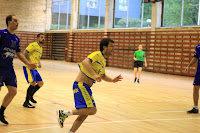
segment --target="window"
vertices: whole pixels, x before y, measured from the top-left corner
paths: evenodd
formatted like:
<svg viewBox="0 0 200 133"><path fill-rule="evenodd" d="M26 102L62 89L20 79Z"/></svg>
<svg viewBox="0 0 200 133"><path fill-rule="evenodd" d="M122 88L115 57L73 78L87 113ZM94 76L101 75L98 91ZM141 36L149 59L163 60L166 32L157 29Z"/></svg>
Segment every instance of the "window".
<svg viewBox="0 0 200 133"><path fill-rule="evenodd" d="M115 0L115 15L114 28L122 28L139 27L151 27L151 21L152 7L152 3L144 3L143 0ZM118 7L120 8L117 8Z"/></svg>
<svg viewBox="0 0 200 133"><path fill-rule="evenodd" d="M182 4L182 0L165 0L164 7L164 26L180 26L181 24L181 20Z"/></svg>
<svg viewBox="0 0 200 133"><path fill-rule="evenodd" d="M128 7L128 0L119 0L119 10L122 11L127 11Z"/></svg>
<svg viewBox="0 0 200 133"><path fill-rule="evenodd" d="M199 3L200 1L198 0L165 0L164 5L164 13L163 26L176 26L193 25L199 25Z"/></svg>
<svg viewBox="0 0 200 133"><path fill-rule="evenodd" d="M184 6L183 21L183 25L198 25L198 20L199 0L184 0Z"/></svg>
<svg viewBox="0 0 200 133"><path fill-rule="evenodd" d="M97 8L98 6L98 0L87 0L87 8Z"/></svg>
<svg viewBox="0 0 200 133"><path fill-rule="evenodd" d="M79 29L97 29L104 28L105 13L106 1L106 0L80 0L79 13ZM87 3L85 2L87 1Z"/></svg>
<svg viewBox="0 0 200 133"><path fill-rule="evenodd" d="M61 0L63 1L59 0L60 1L56 0L53 0L52 3L52 21L51 30L66 30L70 29L70 25L71 13L71 1L73 0Z"/></svg>

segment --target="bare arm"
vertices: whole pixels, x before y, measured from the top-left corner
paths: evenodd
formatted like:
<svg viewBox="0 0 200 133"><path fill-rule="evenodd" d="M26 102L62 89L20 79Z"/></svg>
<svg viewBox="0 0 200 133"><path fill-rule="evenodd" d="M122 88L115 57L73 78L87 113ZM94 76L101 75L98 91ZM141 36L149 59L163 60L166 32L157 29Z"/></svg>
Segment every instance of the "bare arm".
<svg viewBox="0 0 200 133"><path fill-rule="evenodd" d="M187 73L189 69L189 67L190 67L195 64L198 59L194 57L193 57L189 64L188 65L185 70L186 70Z"/></svg>
<svg viewBox="0 0 200 133"><path fill-rule="evenodd" d="M109 82L113 82L114 83L122 80L124 78L120 75L119 75L113 79L106 75L101 75L101 78L105 81Z"/></svg>
<svg viewBox="0 0 200 133"><path fill-rule="evenodd" d="M190 67L195 64L198 59L194 57L193 57L188 66L189 67Z"/></svg>
<svg viewBox="0 0 200 133"><path fill-rule="evenodd" d="M136 59L134 55L133 59L136 61L138 60Z"/></svg>
<svg viewBox="0 0 200 133"><path fill-rule="evenodd" d="M24 63L29 66L30 69L35 69L36 67L36 65L35 64L28 61L22 52L16 52L17 57Z"/></svg>
<svg viewBox="0 0 200 133"><path fill-rule="evenodd" d="M25 50L24 49L23 53L28 61L30 61L30 59L27 51Z"/></svg>
<svg viewBox="0 0 200 133"><path fill-rule="evenodd" d="M86 70L88 72L95 78L97 82L100 82L101 81L101 77L97 74L95 72L92 68L91 65L91 60L87 58L83 60L82 63L83 66Z"/></svg>
<svg viewBox="0 0 200 133"><path fill-rule="evenodd" d="M145 67L147 67L147 64L146 57L144 57Z"/></svg>
<svg viewBox="0 0 200 133"><path fill-rule="evenodd" d="M39 68L43 67L41 66L41 62L39 61L38 69Z"/></svg>

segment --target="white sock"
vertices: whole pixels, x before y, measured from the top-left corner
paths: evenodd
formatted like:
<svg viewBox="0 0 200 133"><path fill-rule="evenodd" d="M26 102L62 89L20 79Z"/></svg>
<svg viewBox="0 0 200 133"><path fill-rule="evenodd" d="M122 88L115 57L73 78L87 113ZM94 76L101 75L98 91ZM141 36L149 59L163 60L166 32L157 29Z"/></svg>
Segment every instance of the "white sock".
<svg viewBox="0 0 200 133"><path fill-rule="evenodd" d="M194 106L195 109L198 109L198 106Z"/></svg>
<svg viewBox="0 0 200 133"><path fill-rule="evenodd" d="M71 131L70 131L67 133L75 133Z"/></svg>
<svg viewBox="0 0 200 133"><path fill-rule="evenodd" d="M65 114L69 116L74 114L73 113L72 110L68 110L70 111L63 111L64 115Z"/></svg>

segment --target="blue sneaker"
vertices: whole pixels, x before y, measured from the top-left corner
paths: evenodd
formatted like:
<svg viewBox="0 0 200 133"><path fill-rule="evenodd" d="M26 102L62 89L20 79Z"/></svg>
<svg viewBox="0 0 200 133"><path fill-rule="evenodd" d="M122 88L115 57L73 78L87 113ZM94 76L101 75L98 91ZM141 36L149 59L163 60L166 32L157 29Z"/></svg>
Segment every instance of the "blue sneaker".
<svg viewBox="0 0 200 133"><path fill-rule="evenodd" d="M64 115L63 110L57 110L57 114L58 122L61 128L65 127L64 126L64 124L63 126L65 119L69 116L65 114Z"/></svg>

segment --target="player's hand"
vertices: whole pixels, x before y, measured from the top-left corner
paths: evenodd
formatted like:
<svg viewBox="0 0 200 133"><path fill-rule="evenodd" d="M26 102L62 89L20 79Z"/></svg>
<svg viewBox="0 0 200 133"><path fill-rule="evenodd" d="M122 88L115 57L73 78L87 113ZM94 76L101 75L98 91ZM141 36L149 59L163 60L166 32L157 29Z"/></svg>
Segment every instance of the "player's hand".
<svg viewBox="0 0 200 133"><path fill-rule="evenodd" d="M146 62L144 66L147 67L147 66Z"/></svg>
<svg viewBox="0 0 200 133"><path fill-rule="evenodd" d="M40 63L38 66L38 68L41 68L42 67Z"/></svg>
<svg viewBox="0 0 200 133"><path fill-rule="evenodd" d="M185 72L188 73L189 71L189 67L188 65L185 69Z"/></svg>
<svg viewBox="0 0 200 133"><path fill-rule="evenodd" d="M37 63L30 63L29 65L28 63L28 68L32 70L34 70L36 67Z"/></svg>
<svg viewBox="0 0 200 133"><path fill-rule="evenodd" d="M122 74L119 75L113 79L113 83L115 83L122 80L124 78L120 75Z"/></svg>
<svg viewBox="0 0 200 133"><path fill-rule="evenodd" d="M95 75L94 77L97 82L101 82L101 77L99 75Z"/></svg>

